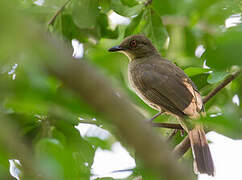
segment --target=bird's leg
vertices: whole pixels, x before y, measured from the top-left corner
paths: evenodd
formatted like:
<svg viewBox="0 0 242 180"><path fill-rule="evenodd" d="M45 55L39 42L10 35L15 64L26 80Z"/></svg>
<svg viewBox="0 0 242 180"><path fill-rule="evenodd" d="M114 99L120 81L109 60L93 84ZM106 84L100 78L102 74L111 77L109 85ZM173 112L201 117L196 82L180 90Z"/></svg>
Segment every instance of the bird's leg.
<svg viewBox="0 0 242 180"><path fill-rule="evenodd" d="M154 119L161 115L164 111L161 111L155 115L150 119L149 118L148 122L153 122Z"/></svg>

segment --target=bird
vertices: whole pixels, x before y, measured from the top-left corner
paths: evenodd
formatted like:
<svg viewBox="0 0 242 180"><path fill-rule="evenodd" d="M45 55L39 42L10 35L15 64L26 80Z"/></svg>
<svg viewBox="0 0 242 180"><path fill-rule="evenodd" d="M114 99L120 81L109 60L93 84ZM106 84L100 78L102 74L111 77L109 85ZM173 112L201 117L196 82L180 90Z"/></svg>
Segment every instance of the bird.
<svg viewBox="0 0 242 180"><path fill-rule="evenodd" d="M128 71L128 77L130 85L137 95L147 104L161 113L162 112L175 116L178 120L182 127L188 134L190 141L194 160L193 165L195 174L207 174L214 177L215 170L213 160L211 154L202 124L195 123L195 126L187 120L194 120L198 119L205 114L203 103L200 93L191 79L186 75L184 71L172 62L163 58L149 39L144 35L139 34L126 37L120 44L109 49L109 52L120 52L125 54L129 58Z"/></svg>

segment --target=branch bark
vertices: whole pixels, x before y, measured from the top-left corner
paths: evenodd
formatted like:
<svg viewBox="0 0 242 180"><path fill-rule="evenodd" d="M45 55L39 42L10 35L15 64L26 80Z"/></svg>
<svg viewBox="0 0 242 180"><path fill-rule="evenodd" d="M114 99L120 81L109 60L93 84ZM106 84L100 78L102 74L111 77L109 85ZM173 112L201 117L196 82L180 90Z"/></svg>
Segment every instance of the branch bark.
<svg viewBox="0 0 242 180"><path fill-rule="evenodd" d="M180 124L170 123L152 123L152 127L158 127L167 128L174 129L178 129L182 130L183 129Z"/></svg>

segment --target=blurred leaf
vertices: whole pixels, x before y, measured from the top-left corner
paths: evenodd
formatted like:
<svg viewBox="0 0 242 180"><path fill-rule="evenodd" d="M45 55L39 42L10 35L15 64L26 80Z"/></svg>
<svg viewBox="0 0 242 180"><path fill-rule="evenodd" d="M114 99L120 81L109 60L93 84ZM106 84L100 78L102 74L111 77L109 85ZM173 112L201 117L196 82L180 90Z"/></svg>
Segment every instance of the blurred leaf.
<svg viewBox="0 0 242 180"><path fill-rule="evenodd" d="M60 154L64 147L63 146L57 139L49 138L44 138L40 140L36 145L36 151L37 155L41 155L44 154L49 155L47 154L52 155L56 155Z"/></svg>
<svg viewBox="0 0 242 180"><path fill-rule="evenodd" d="M122 4L129 6L132 6L130 7L137 5L138 3L138 1L136 0L121 0Z"/></svg>
<svg viewBox="0 0 242 180"><path fill-rule="evenodd" d="M194 30L188 27L185 27L184 29L185 33L184 31L185 41L185 50L184 50L187 55L191 56L195 56L195 53L194 53L197 47L197 36L199 36L195 33L198 33Z"/></svg>
<svg viewBox="0 0 242 180"><path fill-rule="evenodd" d="M110 9L111 0L99 0L99 4L101 8L101 10L103 13L107 13Z"/></svg>
<svg viewBox="0 0 242 180"><path fill-rule="evenodd" d="M103 140L97 137L85 137L86 140L91 144L95 146L97 147L95 148L100 147L100 148L105 150L109 150L111 149L111 145L107 140Z"/></svg>
<svg viewBox="0 0 242 180"><path fill-rule="evenodd" d="M207 59L208 66L212 67L216 69L224 69L228 68L233 65L242 65L241 48L242 50L242 31L229 31L222 34L216 40L216 42L215 47L209 47L205 52L205 56Z"/></svg>
<svg viewBox="0 0 242 180"><path fill-rule="evenodd" d="M231 114L227 114L223 115L219 115L215 117L210 117L208 114L206 118L200 120L211 128L216 131L216 132L221 133L232 138L242 138L241 131L242 126L242 122L240 121L239 117L236 117L236 115Z"/></svg>
<svg viewBox="0 0 242 180"><path fill-rule="evenodd" d="M225 78L228 74L227 72L223 71L217 71L213 72L209 75L207 80L208 82L208 83L212 84L217 83Z"/></svg>
<svg viewBox="0 0 242 180"><path fill-rule="evenodd" d="M104 38L107 38L114 39L118 37L118 31L117 27L114 31L109 28L108 19L107 15L105 14L100 14L99 19L98 17L98 22L100 29L101 36Z"/></svg>
<svg viewBox="0 0 242 180"><path fill-rule="evenodd" d="M64 5L67 0L45 0L43 4L43 6L54 7L52 8L58 9Z"/></svg>
<svg viewBox="0 0 242 180"><path fill-rule="evenodd" d="M82 32L79 28L73 21L72 16L68 14L63 14L58 17L55 24L54 25L55 31L62 35L63 36L68 40L71 41L72 39L76 39L82 42L83 42L87 41L87 37L85 37L82 33Z"/></svg>
<svg viewBox="0 0 242 180"><path fill-rule="evenodd" d="M144 11L142 11L137 15L139 16L134 17L129 25L129 27L128 25L125 31L125 37L126 37L132 34L136 34L135 31L139 25L140 22L143 16Z"/></svg>
<svg viewBox="0 0 242 180"><path fill-rule="evenodd" d="M210 69L206 69L199 67L189 67L185 69L184 72L189 76L194 76L199 74L203 74L203 73L211 71Z"/></svg>
<svg viewBox="0 0 242 180"><path fill-rule="evenodd" d="M120 0L111 0L111 9L120 15L128 17L133 16L139 14L139 13L144 7L144 5L143 4L139 4L132 7L127 6L123 4L122 3Z"/></svg>
<svg viewBox="0 0 242 180"><path fill-rule="evenodd" d="M73 0L72 4L73 9L72 13L73 19L75 23L79 28L84 29L90 29L95 28L97 21L99 13L98 6L98 0Z"/></svg>
<svg viewBox="0 0 242 180"><path fill-rule="evenodd" d="M158 13L160 14L158 15L170 14L175 12L175 7L177 3L177 1L171 0L152 0L152 8L154 8L154 10Z"/></svg>

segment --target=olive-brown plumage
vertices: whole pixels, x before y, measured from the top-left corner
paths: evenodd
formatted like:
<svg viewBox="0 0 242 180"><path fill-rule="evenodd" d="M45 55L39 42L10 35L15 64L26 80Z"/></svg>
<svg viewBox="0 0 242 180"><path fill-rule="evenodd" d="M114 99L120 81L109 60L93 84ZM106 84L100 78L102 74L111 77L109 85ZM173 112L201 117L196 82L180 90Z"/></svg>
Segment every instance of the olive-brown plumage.
<svg viewBox="0 0 242 180"><path fill-rule="evenodd" d="M183 128L188 132L194 157L194 169L196 173L205 173L209 175L214 175L214 167L213 162L203 128L200 124L192 127L186 123L185 119L188 118L195 119L199 118L203 107L202 99L194 84L184 72L184 71L171 62L162 58L156 49L146 37L142 35L135 35L126 38L120 45L109 49L109 51L120 51L127 55L130 60L128 68L128 75L130 84L139 97L145 102L153 108L159 111L164 111L177 117Z"/></svg>

